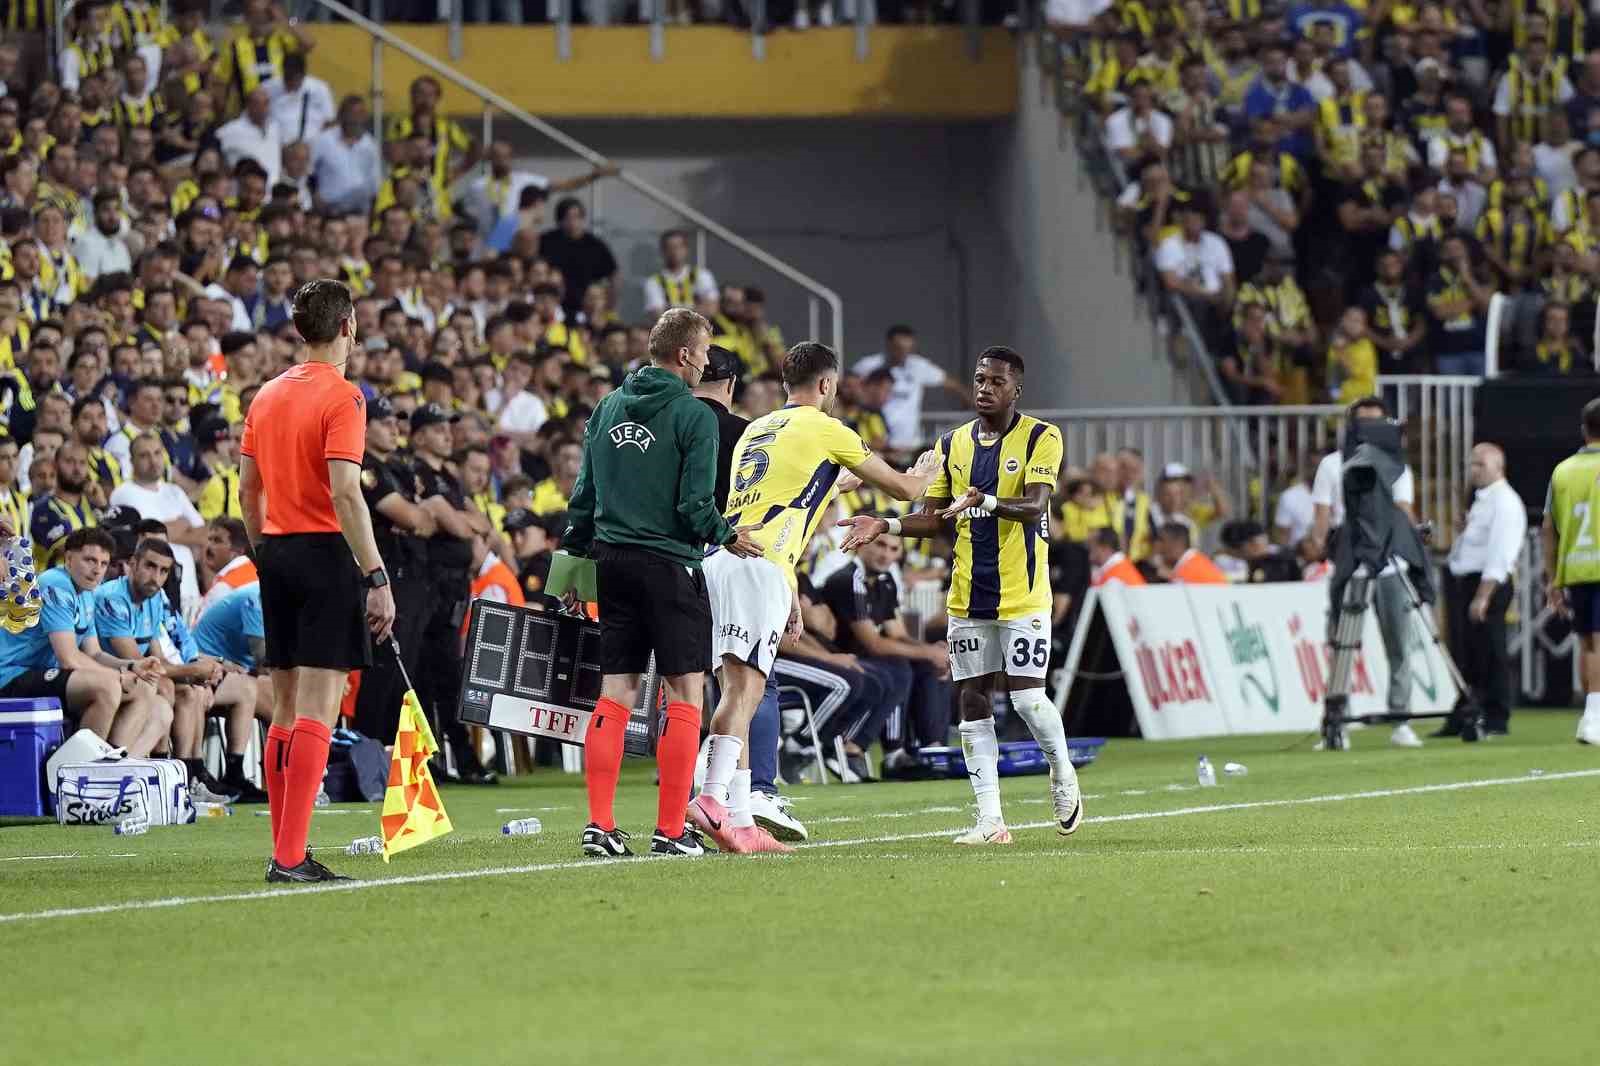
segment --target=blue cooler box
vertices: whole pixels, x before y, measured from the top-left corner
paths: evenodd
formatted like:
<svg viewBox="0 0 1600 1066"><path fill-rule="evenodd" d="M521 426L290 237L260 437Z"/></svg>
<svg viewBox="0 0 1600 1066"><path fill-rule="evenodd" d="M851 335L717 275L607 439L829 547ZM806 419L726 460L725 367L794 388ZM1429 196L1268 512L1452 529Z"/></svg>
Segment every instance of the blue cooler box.
<svg viewBox="0 0 1600 1066"><path fill-rule="evenodd" d="M1048 765L1037 742L1032 739L999 743L998 771L1003 776L1012 776L1048 773ZM953 778L960 778L968 776L961 746L921 748L919 755L924 764L937 775ZM1084 738L1072 737L1068 739L1069 758L1075 768L1082 768L1094 762L1105 742L1105 738Z"/></svg>
<svg viewBox="0 0 1600 1066"><path fill-rule="evenodd" d="M48 813L44 775L44 765L47 758L63 741L63 718L59 700L48 699L0 699L0 816L43 816Z"/></svg>

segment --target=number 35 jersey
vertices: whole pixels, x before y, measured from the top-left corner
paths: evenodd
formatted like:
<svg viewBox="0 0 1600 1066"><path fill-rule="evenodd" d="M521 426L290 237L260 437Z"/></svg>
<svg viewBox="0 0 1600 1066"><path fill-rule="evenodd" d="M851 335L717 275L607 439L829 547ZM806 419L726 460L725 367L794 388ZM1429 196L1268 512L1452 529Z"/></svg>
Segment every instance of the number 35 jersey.
<svg viewBox="0 0 1600 1066"><path fill-rule="evenodd" d="M796 584L794 568L814 533L833 491L841 469L858 467L872 453L856 432L814 406L796 405L783 408L750 422L735 448L729 497L724 513L732 527L760 525L752 534L764 549L764 557L780 567L791 586Z"/></svg>
<svg viewBox="0 0 1600 1066"><path fill-rule="evenodd" d="M1052 601L1048 572L1048 514L1035 525L1003 519L972 509L959 518L953 570L947 608L951 616L980 620L1011 620L1051 610ZM970 487L1000 498L1022 497L1026 485L1045 484L1054 489L1064 450L1059 429L1054 426L1019 412L999 439L986 444L979 440L980 420L970 421L940 438L937 446L943 464L925 493L927 499L959 499Z"/></svg>

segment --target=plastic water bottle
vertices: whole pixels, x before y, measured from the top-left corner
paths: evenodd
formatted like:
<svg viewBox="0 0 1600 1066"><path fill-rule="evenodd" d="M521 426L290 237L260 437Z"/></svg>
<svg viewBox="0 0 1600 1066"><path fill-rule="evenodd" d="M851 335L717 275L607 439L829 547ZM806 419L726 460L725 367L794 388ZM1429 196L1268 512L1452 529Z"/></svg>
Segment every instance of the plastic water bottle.
<svg viewBox="0 0 1600 1066"><path fill-rule="evenodd" d="M502 835L513 836L535 835L542 832L542 824L537 817L529 817L509 821L502 826Z"/></svg>
<svg viewBox="0 0 1600 1066"><path fill-rule="evenodd" d="M231 816L232 810L224 803L202 802L194 802L197 818L218 818Z"/></svg>
<svg viewBox="0 0 1600 1066"><path fill-rule="evenodd" d="M1217 783L1216 773L1208 758L1203 753L1197 760L1197 782L1202 787L1215 787Z"/></svg>
<svg viewBox="0 0 1600 1066"><path fill-rule="evenodd" d="M114 827L114 833L119 836L141 835L149 831L149 823L147 819L135 817L128 817L118 822Z"/></svg>
<svg viewBox="0 0 1600 1066"><path fill-rule="evenodd" d="M357 838L346 847L345 854L353 856L375 854L381 854L383 850L383 842L381 837L375 836Z"/></svg>

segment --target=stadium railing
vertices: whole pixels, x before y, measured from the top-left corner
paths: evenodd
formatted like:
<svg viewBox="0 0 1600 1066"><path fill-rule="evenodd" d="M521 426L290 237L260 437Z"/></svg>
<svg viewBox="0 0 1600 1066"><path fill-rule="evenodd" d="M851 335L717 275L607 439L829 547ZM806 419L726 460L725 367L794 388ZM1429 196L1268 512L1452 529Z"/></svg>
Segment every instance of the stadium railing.
<svg viewBox="0 0 1600 1066"><path fill-rule="evenodd" d="M1248 407L1212 406L1040 410L1029 412L1060 427L1067 463L1083 466L1096 454L1134 447L1143 455L1148 476L1153 480L1166 463L1181 463L1196 473L1208 472L1231 498L1237 516L1252 518L1271 528L1275 499L1297 470L1314 464L1340 442L1345 411L1340 404ZM1378 389L1405 427L1417 484L1419 512L1435 524L1434 546L1448 547L1471 496L1468 468L1473 441L1473 400L1480 378L1421 376L1380 376ZM928 441L971 418L970 412L927 412L922 433Z"/></svg>
<svg viewBox="0 0 1600 1066"><path fill-rule="evenodd" d="M486 144L492 140L496 112L534 131L596 167L611 163L600 153L432 55L413 45L338 0L309 0L316 5L365 31L371 39L371 107L376 137L382 138L383 104L383 62L385 48L394 49L472 95L483 103L482 140ZM679 215L701 231L701 253L705 252L703 235L708 234L739 251L802 289L807 295L809 336L822 337L822 307L826 304L831 340L836 350L843 350L843 302L836 292L674 196L625 169L617 173L616 178L650 200ZM600 221L600 182L591 184L590 218Z"/></svg>
<svg viewBox="0 0 1600 1066"><path fill-rule="evenodd" d="M1552 668L1556 661L1567 659L1571 692L1581 692L1583 688L1578 655L1579 641L1569 622L1551 610L1544 594L1545 569L1539 530L1530 528L1515 572L1514 616L1509 644L1511 653L1519 668L1518 682L1523 697L1529 702L1542 703L1555 696L1551 689L1556 683Z"/></svg>

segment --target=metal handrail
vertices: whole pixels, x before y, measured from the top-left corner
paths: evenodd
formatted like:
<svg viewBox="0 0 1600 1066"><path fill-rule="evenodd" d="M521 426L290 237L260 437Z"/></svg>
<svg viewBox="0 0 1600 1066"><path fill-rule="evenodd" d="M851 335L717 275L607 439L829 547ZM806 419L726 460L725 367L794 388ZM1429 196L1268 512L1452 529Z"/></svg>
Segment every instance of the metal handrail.
<svg viewBox="0 0 1600 1066"><path fill-rule="evenodd" d="M520 122L596 167L610 165L606 157L518 106L505 97L423 51L338 0L312 0L319 5L368 33L373 39L373 109L375 126L382 120L381 48L386 44L483 101L487 105ZM827 305L832 319L832 346L842 354L844 348L842 299L832 290L674 196L626 170L619 170L616 177L647 198L673 211L808 292L810 301L809 334L817 337L820 323L817 306L819 300Z"/></svg>

